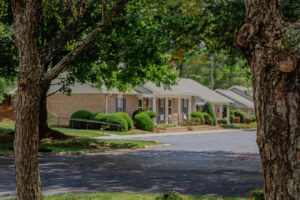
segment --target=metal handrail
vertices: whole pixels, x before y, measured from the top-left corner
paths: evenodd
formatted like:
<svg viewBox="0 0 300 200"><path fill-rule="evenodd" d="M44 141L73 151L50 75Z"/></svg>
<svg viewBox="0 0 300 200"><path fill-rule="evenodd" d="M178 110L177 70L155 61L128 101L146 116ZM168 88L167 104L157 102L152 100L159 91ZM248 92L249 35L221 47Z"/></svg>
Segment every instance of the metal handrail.
<svg viewBox="0 0 300 200"><path fill-rule="evenodd" d="M94 123L103 125L107 126L106 125L114 126L118 127L118 132L121 129L123 132L123 127L122 129L121 125L112 123L97 121L98 120L89 120L77 118L61 117L54 117L58 119L58 127L59 125L59 121L60 119L65 120L73 121L86 122L87 124L87 130L88 128L88 123ZM73 130L73 124L72 122L72 127L71 127ZM104 129L103 130L104 132Z"/></svg>

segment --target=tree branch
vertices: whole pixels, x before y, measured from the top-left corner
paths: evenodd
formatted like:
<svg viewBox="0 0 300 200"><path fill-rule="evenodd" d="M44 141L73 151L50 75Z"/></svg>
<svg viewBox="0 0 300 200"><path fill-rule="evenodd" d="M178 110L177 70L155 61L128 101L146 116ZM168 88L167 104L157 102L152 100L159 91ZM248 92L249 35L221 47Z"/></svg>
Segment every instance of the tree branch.
<svg viewBox="0 0 300 200"><path fill-rule="evenodd" d="M62 70L63 70L65 66L69 65L76 57L90 45L97 37L112 21L114 16L120 12L126 5L127 3L131 1L132 0L120 0L112 9L109 13L105 18L102 23L95 28L89 35L80 42L74 50L69 53L59 62L50 70L45 73L44 79L47 80L51 80L57 77Z"/></svg>
<svg viewBox="0 0 300 200"><path fill-rule="evenodd" d="M72 17L70 17L67 24L65 28L65 31L60 34L54 38L48 43L44 46L40 48L41 56L41 61L44 62L52 58L58 54L64 49L65 45L75 37L75 31L78 27L80 22L87 7L91 0L84 0L78 1L76 5L74 4L73 0L65 0L65 4L68 8L71 13Z"/></svg>

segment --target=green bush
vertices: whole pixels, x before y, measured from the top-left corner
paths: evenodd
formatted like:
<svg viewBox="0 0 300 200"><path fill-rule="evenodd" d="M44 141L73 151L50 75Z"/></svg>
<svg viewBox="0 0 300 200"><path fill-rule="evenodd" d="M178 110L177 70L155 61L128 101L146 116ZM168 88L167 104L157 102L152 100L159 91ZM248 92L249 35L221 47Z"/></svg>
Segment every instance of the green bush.
<svg viewBox="0 0 300 200"><path fill-rule="evenodd" d="M253 120L247 117L243 117L243 123L248 124L250 124L252 121Z"/></svg>
<svg viewBox="0 0 300 200"><path fill-rule="evenodd" d="M226 128L239 129L241 128L239 127L234 124L220 124L221 127Z"/></svg>
<svg viewBox="0 0 300 200"><path fill-rule="evenodd" d="M245 116L246 118L246 113L242 112L244 111L239 110L235 110L233 111L235 116L236 117L240 117L240 123L244 123L243 119L244 119Z"/></svg>
<svg viewBox="0 0 300 200"><path fill-rule="evenodd" d="M105 125L106 129L109 130L120 131L127 132L128 130L128 124L126 120L120 115L119 116L116 112L115 114L111 114L107 115L103 118L102 117L101 121L109 123L116 124L120 125L120 127L112 125Z"/></svg>
<svg viewBox="0 0 300 200"><path fill-rule="evenodd" d="M156 198L156 200L183 200L182 196L177 192L175 191L170 191L170 192L163 194L158 195Z"/></svg>
<svg viewBox="0 0 300 200"><path fill-rule="evenodd" d="M210 102L206 102L203 107L202 112L204 112L210 115L212 119L214 127L216 125L217 121L215 112L211 103Z"/></svg>
<svg viewBox="0 0 300 200"><path fill-rule="evenodd" d="M183 122L183 126L197 126L201 125L201 120L198 118L191 118L191 120L186 120Z"/></svg>
<svg viewBox="0 0 300 200"><path fill-rule="evenodd" d="M211 125L209 126L213 125L213 121L212 117L208 114L206 113L202 113L204 120L204 124L207 125Z"/></svg>
<svg viewBox="0 0 300 200"><path fill-rule="evenodd" d="M204 124L205 121L203 113L199 112L191 112L192 119L193 118L198 118L199 119L201 124Z"/></svg>
<svg viewBox="0 0 300 200"><path fill-rule="evenodd" d="M135 110L132 115L132 118L135 119L135 116L140 113L142 112L146 112L145 111L144 109L137 109L139 110Z"/></svg>
<svg viewBox="0 0 300 200"><path fill-rule="evenodd" d="M262 189L258 189L256 190L250 191L250 195L251 199L256 200L264 200L264 190Z"/></svg>
<svg viewBox="0 0 300 200"><path fill-rule="evenodd" d="M154 112L150 110L145 110L145 113L151 118L157 117L157 114Z"/></svg>
<svg viewBox="0 0 300 200"><path fill-rule="evenodd" d="M233 123L240 123L240 117L234 117L233 119Z"/></svg>
<svg viewBox="0 0 300 200"><path fill-rule="evenodd" d="M154 122L153 124L152 120L148 114L144 112L142 112L140 113L135 115L136 127L143 130L153 131L154 129Z"/></svg>
<svg viewBox="0 0 300 200"><path fill-rule="evenodd" d="M250 117L252 121L252 122L256 122L256 116L255 115L251 115Z"/></svg>
<svg viewBox="0 0 300 200"><path fill-rule="evenodd" d="M102 119L106 116L104 113L95 113L94 115L93 113L90 119L96 121L100 121L101 123ZM96 123L90 122L92 123L89 123L88 127L90 128L88 129L92 129L99 130L102 126L102 124Z"/></svg>
<svg viewBox="0 0 300 200"><path fill-rule="evenodd" d="M88 120L92 117L93 114L89 111L85 110L79 110L75 112L71 115L71 117L70 121L69 122L69 126L70 128L81 129L86 129L87 127L87 122L74 121L72 120L71 119L74 118Z"/></svg>
<svg viewBox="0 0 300 200"><path fill-rule="evenodd" d="M126 113L122 112L118 112L120 113L116 113L116 114L121 116L127 121L128 125L128 130L133 130L134 127L132 118Z"/></svg>

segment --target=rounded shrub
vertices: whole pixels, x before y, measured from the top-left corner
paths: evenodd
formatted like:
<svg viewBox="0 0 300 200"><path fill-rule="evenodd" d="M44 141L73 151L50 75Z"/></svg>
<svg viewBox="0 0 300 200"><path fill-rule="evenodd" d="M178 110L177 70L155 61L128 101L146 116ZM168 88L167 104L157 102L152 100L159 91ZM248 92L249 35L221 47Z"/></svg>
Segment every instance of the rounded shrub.
<svg viewBox="0 0 300 200"><path fill-rule="evenodd" d="M98 121L100 121L101 123L102 120L106 115L103 113L96 113L92 115L91 120ZM90 124L89 122L89 128L92 129L99 130L102 126L102 124L96 123L91 122Z"/></svg>
<svg viewBox="0 0 300 200"><path fill-rule="evenodd" d="M154 129L154 122L153 124L152 120L148 114L144 112L142 112L140 113L136 115L135 114L136 127L143 130L153 131Z"/></svg>
<svg viewBox="0 0 300 200"><path fill-rule="evenodd" d="M242 112L244 111L239 110L235 110L234 112L233 110L235 117L240 117L240 123L244 123L244 119L243 121L244 117L246 117L246 113Z"/></svg>
<svg viewBox="0 0 300 200"><path fill-rule="evenodd" d="M251 115L250 117L252 121L252 122L256 122L256 116L255 115Z"/></svg>
<svg viewBox="0 0 300 200"><path fill-rule="evenodd" d="M138 109L134 111L132 115L132 118L135 119L135 115L139 114L140 113L146 111L143 109Z"/></svg>
<svg viewBox="0 0 300 200"><path fill-rule="evenodd" d="M233 119L233 123L240 123L240 117L234 117Z"/></svg>
<svg viewBox="0 0 300 200"><path fill-rule="evenodd" d="M244 117L243 119L243 123L248 124L250 124L252 121L253 120L247 117Z"/></svg>
<svg viewBox="0 0 300 200"><path fill-rule="evenodd" d="M71 115L71 118L69 122L69 126L70 128L81 129L85 129L87 126L87 122L83 122L77 121L72 120L72 118L81 119L89 120L92 116L93 115L90 111L84 110L79 110L75 112Z"/></svg>
<svg viewBox="0 0 300 200"><path fill-rule="evenodd" d="M115 114L111 114L107 115L103 118L100 120L104 122L120 125L119 126L109 125L105 125L105 126L107 130L120 131L127 132L128 130L128 124L126 120L120 115L116 113Z"/></svg>
<svg viewBox="0 0 300 200"><path fill-rule="evenodd" d="M205 113L201 113L203 116L204 120L204 124L212 126L213 124L213 119L212 118L209 114Z"/></svg>
<svg viewBox="0 0 300 200"><path fill-rule="evenodd" d="M206 102L203 107L202 112L204 112L210 115L212 119L214 127L216 125L217 121L215 112L211 103L210 102Z"/></svg>
<svg viewBox="0 0 300 200"><path fill-rule="evenodd" d="M134 127L132 118L126 113L124 112L118 112L120 113L116 113L116 114L121 116L122 117L127 121L128 125L128 130L133 130Z"/></svg>
<svg viewBox="0 0 300 200"><path fill-rule="evenodd" d="M227 124L228 123L226 119L222 118L224 119L218 119L218 124Z"/></svg>
<svg viewBox="0 0 300 200"><path fill-rule="evenodd" d="M205 120L204 119L204 114L200 112L191 112L191 114L192 118L196 118L199 119L201 124L204 124Z"/></svg>
<svg viewBox="0 0 300 200"><path fill-rule="evenodd" d="M233 120L235 116L233 110L232 111L232 106L229 106L229 115L230 123L233 123Z"/></svg>
<svg viewBox="0 0 300 200"><path fill-rule="evenodd" d="M157 114L154 112L150 110L145 110L144 112L151 118L157 117Z"/></svg>

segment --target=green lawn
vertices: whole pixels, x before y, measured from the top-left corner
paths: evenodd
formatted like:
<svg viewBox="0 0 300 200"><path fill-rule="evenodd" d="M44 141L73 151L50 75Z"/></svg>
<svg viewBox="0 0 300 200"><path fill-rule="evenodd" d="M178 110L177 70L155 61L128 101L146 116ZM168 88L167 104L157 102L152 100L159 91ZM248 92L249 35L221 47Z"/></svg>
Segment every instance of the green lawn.
<svg viewBox="0 0 300 200"><path fill-rule="evenodd" d="M60 152L93 152L106 151L116 149L124 149L143 148L146 146L161 144L154 141L133 141L115 140L111 140L95 139L90 137L104 136L103 134L99 134L97 130L80 130L64 128L53 127L53 129L60 131L69 136L73 136L73 138L68 139L64 140L60 140L44 139L40 142L39 147L41 151L49 151L57 153ZM6 134L14 130L14 122L0 122L0 154L13 154L13 136Z"/></svg>
<svg viewBox="0 0 300 200"><path fill-rule="evenodd" d="M243 124L245 123L243 123L234 124L238 127L241 128L257 128L257 123Z"/></svg>
<svg viewBox="0 0 300 200"><path fill-rule="evenodd" d="M66 194L62 195L46 196L45 199L48 200L155 200L158 195L159 194L140 194L134 193L136 194L120 193L94 193L92 194ZM182 195L183 199L186 200L247 200L247 198L231 198L211 197L195 195Z"/></svg>

